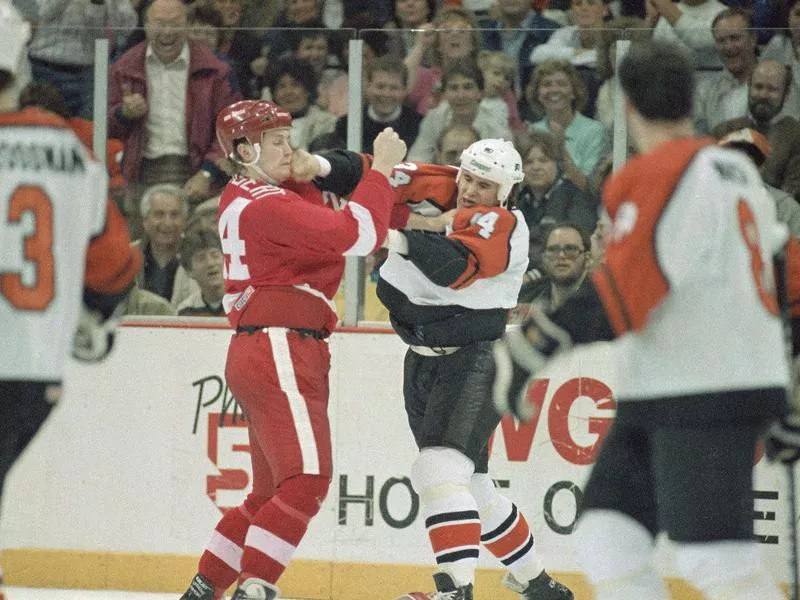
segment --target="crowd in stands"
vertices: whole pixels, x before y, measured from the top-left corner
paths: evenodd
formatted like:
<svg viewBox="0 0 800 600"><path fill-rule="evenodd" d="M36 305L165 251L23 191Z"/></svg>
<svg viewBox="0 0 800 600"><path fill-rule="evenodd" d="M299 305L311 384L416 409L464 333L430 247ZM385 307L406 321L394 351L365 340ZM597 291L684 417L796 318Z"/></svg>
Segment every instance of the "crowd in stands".
<svg viewBox="0 0 800 600"><path fill-rule="evenodd" d="M798 0L461 0L193 0L14 0L14 4L36 27L28 52L30 69L21 104L41 106L68 119L90 146L92 130L94 39L108 38L111 50L107 113L110 191L122 209L145 259L137 290L129 301L128 314L221 315L222 252L215 221L216 197L233 171L216 140L214 127L217 111L241 98L266 98L292 113L292 145L312 151L346 147L349 114L348 40L364 39L362 150L371 153L374 137L386 126L394 127L409 146L408 160L457 165L461 151L478 138L512 139L523 157L525 177L515 200L531 231L527 297L535 281L552 281L552 258L570 260L577 247L588 268L603 258L589 248L602 246L601 189L611 165L615 83L615 43L619 40L669 39L685 47L695 59L697 77L694 115L697 131L718 138L758 140L760 167L781 214L796 235L800 235L800 8ZM547 255L548 242L556 224L570 251Z"/></svg>

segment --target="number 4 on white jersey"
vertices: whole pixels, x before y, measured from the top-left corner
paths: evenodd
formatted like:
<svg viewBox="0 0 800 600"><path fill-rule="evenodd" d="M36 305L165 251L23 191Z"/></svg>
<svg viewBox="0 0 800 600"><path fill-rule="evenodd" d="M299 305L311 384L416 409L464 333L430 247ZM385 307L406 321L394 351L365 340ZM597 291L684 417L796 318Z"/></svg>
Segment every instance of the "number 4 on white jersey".
<svg viewBox="0 0 800 600"><path fill-rule="evenodd" d="M488 212L480 215L476 214L471 219L472 223L477 225L480 229L478 233L482 238L487 239L490 237L494 230L499 216L496 212Z"/></svg>

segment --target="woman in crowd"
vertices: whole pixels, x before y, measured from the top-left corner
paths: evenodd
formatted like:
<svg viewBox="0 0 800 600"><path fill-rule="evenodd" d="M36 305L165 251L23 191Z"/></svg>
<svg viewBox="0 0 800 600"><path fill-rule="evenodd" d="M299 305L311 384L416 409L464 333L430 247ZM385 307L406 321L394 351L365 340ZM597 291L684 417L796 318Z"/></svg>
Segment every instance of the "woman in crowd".
<svg viewBox="0 0 800 600"><path fill-rule="evenodd" d="M538 65L534 72L531 83L532 88L531 99L535 109L544 114L544 118L531 124L528 128L548 131L554 134L564 145L563 173L579 188L585 191L589 189L589 177L597 164L610 150L610 141L608 132L603 124L580 113L587 99L587 92L584 82L573 65L566 60L551 60Z"/></svg>
<svg viewBox="0 0 800 600"><path fill-rule="evenodd" d="M523 160L524 182L515 200L516 207L523 213L530 232L529 245L529 270L538 269L541 273L541 261L547 228L557 223L570 222L589 232L594 230L597 220L597 201L577 187L566 175L564 169L566 154L561 140L555 135L547 131L534 129L520 139L518 145L522 151Z"/></svg>

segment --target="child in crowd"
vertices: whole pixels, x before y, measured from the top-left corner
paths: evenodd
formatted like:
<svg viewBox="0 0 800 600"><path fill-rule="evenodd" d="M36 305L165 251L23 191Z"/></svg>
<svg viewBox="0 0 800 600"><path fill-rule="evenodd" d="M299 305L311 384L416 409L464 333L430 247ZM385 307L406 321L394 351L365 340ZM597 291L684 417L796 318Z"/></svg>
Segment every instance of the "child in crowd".
<svg viewBox="0 0 800 600"><path fill-rule="evenodd" d="M484 79L484 96L482 103L498 114L504 114L510 129L514 132L519 131L523 125L519 117L516 98L513 91L513 86L516 69L514 62L511 58L501 51L492 51L484 50L478 54L478 64Z"/></svg>

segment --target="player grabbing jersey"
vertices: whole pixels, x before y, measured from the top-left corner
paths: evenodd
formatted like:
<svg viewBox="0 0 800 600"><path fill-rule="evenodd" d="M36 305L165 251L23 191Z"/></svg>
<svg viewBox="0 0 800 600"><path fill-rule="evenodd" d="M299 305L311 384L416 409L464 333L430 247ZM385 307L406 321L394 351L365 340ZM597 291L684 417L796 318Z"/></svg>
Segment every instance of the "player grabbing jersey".
<svg viewBox="0 0 800 600"><path fill-rule="evenodd" d="M499 140L481 140L463 152L460 170L449 167L456 194L456 208L444 234L416 229L390 230L386 245L390 255L379 271L378 296L389 310L394 329L409 346L404 365L404 397L409 423L420 452L411 469L411 480L421 500L422 512L438 567L434 579L437 591L433 598L471 600L474 575L481 543L510 570L505 583L525 599L566 600L573 597L569 590L549 577L536 553L528 523L515 504L497 492L488 473L488 440L500 420L491 403L492 364L491 343L503 335L509 309L514 307L528 261L528 231L521 212L504 208L513 188L523 177L521 158L510 143ZM400 165L401 173L423 169ZM437 204L448 206L441 197Z"/></svg>
<svg viewBox="0 0 800 600"><path fill-rule="evenodd" d="M225 296L222 302L235 333L230 342L225 372L226 381L247 416L250 439L253 489L241 506L228 512L219 522L200 560L198 573L183 596L183 600L210 600L219 598L238 579L235 600L272 600L278 596L277 582L327 494L332 474L331 438L327 413L329 356L327 339L338 321L331 301L343 276L345 256L364 256L380 246L386 235L394 195L387 178L394 164L405 156L405 143L389 128L375 138L372 166L341 211L330 208L318 184L293 180L293 151L289 143L292 118L288 112L271 102L247 100L230 105L218 115L216 127L221 147L240 169L223 191L217 212L224 259ZM313 159L330 189L335 193L340 176L326 159Z"/></svg>
<svg viewBox="0 0 800 600"><path fill-rule="evenodd" d="M665 599L670 595L650 562L656 534L664 530L674 544L675 563L682 576L708 598L779 600L785 596L765 572L758 544L753 540L752 467L757 439L767 425L785 411L785 388L789 380L772 258L787 249L788 296L800 309L800 270L796 240L787 243L787 230L777 222L774 206L752 161L735 151L715 146L713 140L695 138L691 119L693 72L691 60L675 47L662 41L633 45L621 64L619 76L626 99L628 124L639 152L605 186L603 200L613 225L604 263L593 273L591 282L550 315L539 314L496 346L497 378L494 395L499 407L529 418L532 408L523 398L528 380L554 354L576 344L613 339L619 372L616 419L604 442L584 492L583 510L575 534L578 554L598 600Z"/></svg>
<svg viewBox="0 0 800 600"><path fill-rule="evenodd" d="M28 26L6 0L0 0L0 321L3 333L0 339L0 496L8 472L43 423L60 396L64 367L70 351L76 358L92 362L104 358L110 349L116 319L111 318L116 306L128 291L142 262L137 250L132 250L124 220L106 197L107 179L102 166L93 159L62 118L34 107L18 111L14 79L25 51L29 31Z"/></svg>

